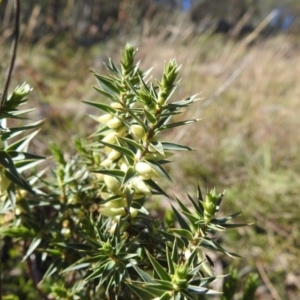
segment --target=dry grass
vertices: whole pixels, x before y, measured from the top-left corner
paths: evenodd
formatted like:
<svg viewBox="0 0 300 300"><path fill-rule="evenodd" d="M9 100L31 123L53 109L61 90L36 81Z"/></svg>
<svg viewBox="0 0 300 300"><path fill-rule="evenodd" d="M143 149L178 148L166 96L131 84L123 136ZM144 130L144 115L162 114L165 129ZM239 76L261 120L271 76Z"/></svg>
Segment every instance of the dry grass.
<svg viewBox="0 0 300 300"><path fill-rule="evenodd" d="M159 76L163 62L174 57L183 65L181 75L183 80L176 96L180 98L197 93L203 98L189 111L185 112L185 118L202 117L202 121L186 130L182 128L172 131L166 138L187 144L199 150L179 157L172 171L176 191L182 188L190 192L193 186L198 182L205 188L227 189L225 209L231 212L243 209L246 220L255 224L226 237L224 243L247 259L235 262L243 266L249 265L254 269L258 269L271 299L297 299L300 294L299 285L300 230L299 225L300 202L298 194L300 183L300 135L298 131L300 127L300 88L298 76L300 72L300 62L298 37L279 36L247 46L240 42L229 40L223 36L203 36L192 38L185 35L178 35L166 41L156 38L145 38L135 41L140 50L138 55L145 69L154 65L154 76ZM81 100L96 100L100 98L90 86L95 83L88 71L90 68L100 72L103 70L102 63L108 56L117 57L124 41L111 41L104 45L96 46L89 50L69 48L65 42L51 50L39 47L29 48L21 45L13 83L29 82L35 89L31 96L38 109L35 118L46 117L47 121L40 140L35 143L41 152L47 152L47 146L44 141L53 139L67 146L66 137L78 132L82 135L89 134L91 123L84 115L88 109L80 104ZM262 287L262 299L268 299ZM3 63L1 73L6 68Z"/></svg>

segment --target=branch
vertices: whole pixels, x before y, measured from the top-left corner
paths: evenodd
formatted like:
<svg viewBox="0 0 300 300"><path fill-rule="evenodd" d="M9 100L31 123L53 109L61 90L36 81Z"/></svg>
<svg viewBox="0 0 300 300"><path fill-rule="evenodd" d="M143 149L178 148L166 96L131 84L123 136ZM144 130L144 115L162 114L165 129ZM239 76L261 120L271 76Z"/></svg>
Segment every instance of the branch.
<svg viewBox="0 0 300 300"><path fill-rule="evenodd" d="M14 35L14 39L12 47L12 55L8 71L5 80L4 87L3 91L1 95L0 106L0 115L5 101L9 86L12 73L14 66L16 55L18 43L19 35L20 12L20 0L15 0L15 18Z"/></svg>

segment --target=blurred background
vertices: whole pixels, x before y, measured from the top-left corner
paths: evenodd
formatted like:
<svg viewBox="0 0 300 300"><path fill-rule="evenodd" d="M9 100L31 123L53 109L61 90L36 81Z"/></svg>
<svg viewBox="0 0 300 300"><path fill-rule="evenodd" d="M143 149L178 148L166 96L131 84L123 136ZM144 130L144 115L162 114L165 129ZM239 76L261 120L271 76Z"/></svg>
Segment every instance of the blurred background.
<svg viewBox="0 0 300 300"><path fill-rule="evenodd" d="M256 299L279 299L300 300L300 201L299 197L300 183L300 83L300 0L293 0L124 0L33 0L21 2L21 34L12 87L25 81L33 87L30 106L38 109L30 116L34 119L47 118L40 135L33 143L34 151L49 156L48 143L50 139L62 146L67 153L73 154L72 136L86 136L93 132L94 123L86 115L90 109L81 103L82 100L104 101L91 86L96 83L89 70L105 73L104 63L110 57L118 61L122 49L127 41L139 48L137 56L143 69L154 67L153 78L160 78L164 62L174 57L182 65L181 76L182 80L174 99L183 98L199 92L201 99L183 118L203 118L198 124L172 131L164 138L188 145L198 150L179 157L172 167L173 183L165 187L184 200L186 191L192 194L197 183L202 186L203 191L215 187L218 191L227 190L224 205L225 212L243 211L243 220L254 224L228 234L223 239L223 246L245 257L237 260L216 257L216 273L227 272L229 263L239 268L242 277L250 272L258 272L261 282ZM11 44L13 37L14 1L2 0L0 7L0 79L3 83L9 61Z"/></svg>

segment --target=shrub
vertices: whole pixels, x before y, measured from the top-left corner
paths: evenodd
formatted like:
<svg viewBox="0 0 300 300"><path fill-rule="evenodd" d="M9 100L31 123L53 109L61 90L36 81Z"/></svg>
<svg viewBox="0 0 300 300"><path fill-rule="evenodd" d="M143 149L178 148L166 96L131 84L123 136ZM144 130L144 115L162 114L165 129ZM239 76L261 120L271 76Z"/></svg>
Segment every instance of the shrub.
<svg viewBox="0 0 300 300"><path fill-rule="evenodd" d="M25 111L18 110L31 90L27 83L17 88L5 101L1 111L1 150L0 154L1 172L1 225L0 234L5 242L6 256L4 263L5 275L16 267L16 260L22 255L27 267L27 274L40 298L47 299L205 299L206 295L217 295L221 292L211 290L211 283L224 276L212 274L213 263L209 256L209 251L217 251L232 257L239 256L224 249L214 238L214 233L246 225L230 223L239 213L224 217L217 217L224 194L211 189L203 198L199 185L194 196L188 195L186 200L177 199L170 204L170 210L152 204L157 197L161 203L170 198L162 182L162 178L171 179L165 168L175 151L192 151L189 147L161 140L161 133L175 127L197 122L198 119L173 122L173 118L198 100L195 95L179 101L172 100L179 82L177 78L180 69L175 60L165 63L161 80L149 80L150 71L143 72L134 61L136 51L132 45L126 45L119 68L110 60L107 65L108 75L93 73L99 84L95 89L100 93L100 102L85 102L95 108L95 115L90 116L98 123L96 132L86 141L75 139L76 155L67 160L57 144L51 146L56 168L49 173L43 171L28 172L44 158L27 152L29 142L36 135L37 131L17 139L24 131L37 128L41 122L14 128L6 125L6 119L19 118ZM232 299L237 285L237 274L225 281L223 299ZM251 299L257 286L257 277L250 277L245 286L245 299ZM12 291L7 283L3 290L8 296Z"/></svg>

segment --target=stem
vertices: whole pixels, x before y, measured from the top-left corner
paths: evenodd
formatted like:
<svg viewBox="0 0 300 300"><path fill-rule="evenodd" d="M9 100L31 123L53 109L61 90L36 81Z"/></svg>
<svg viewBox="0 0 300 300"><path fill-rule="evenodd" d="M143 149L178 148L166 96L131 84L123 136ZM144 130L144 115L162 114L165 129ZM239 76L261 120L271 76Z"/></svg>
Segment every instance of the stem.
<svg viewBox="0 0 300 300"><path fill-rule="evenodd" d="M3 91L1 95L0 106L0 115L5 101L9 86L13 69L14 67L17 50L19 35L19 31L20 11L20 2L19 0L15 0L15 18L14 35L14 39L12 47L12 55L10 63L5 80L4 87Z"/></svg>
<svg viewBox="0 0 300 300"><path fill-rule="evenodd" d="M6 97L9 86L12 73L15 61L18 43L19 35L19 31L20 11L20 2L19 0L15 0L15 18L14 35L14 39L12 47L12 55L10 63L5 80L3 92L2 91L0 102L0 116L2 111L2 110ZM0 300L2 300L2 246L1 244L0 255ZM0 126L1 124L1 118L0 120Z"/></svg>

